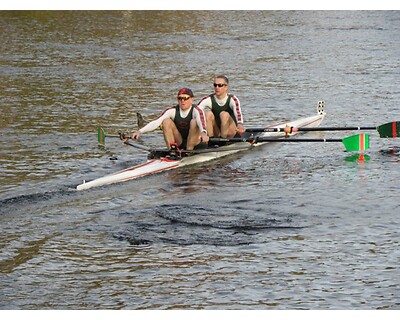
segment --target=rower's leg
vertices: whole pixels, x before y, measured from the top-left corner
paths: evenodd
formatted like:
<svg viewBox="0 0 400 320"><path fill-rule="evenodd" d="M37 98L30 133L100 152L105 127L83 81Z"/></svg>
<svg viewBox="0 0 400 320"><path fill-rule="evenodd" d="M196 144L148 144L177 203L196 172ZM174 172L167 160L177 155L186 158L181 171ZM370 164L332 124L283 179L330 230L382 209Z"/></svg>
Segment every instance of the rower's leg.
<svg viewBox="0 0 400 320"><path fill-rule="evenodd" d="M201 134L200 129L198 128L196 120L192 119L190 122L190 127L189 134L188 136L186 149L189 150L193 150L195 146L196 146L201 142L200 138Z"/></svg>
<svg viewBox="0 0 400 320"><path fill-rule="evenodd" d="M236 132L236 125L234 121L228 112L223 111L223 112L220 113L221 125L221 137L224 138L231 138L235 136Z"/></svg>
<svg viewBox="0 0 400 320"><path fill-rule="evenodd" d="M166 143L167 148L170 148L171 143L176 143L178 146L182 144L183 140L181 135L172 119L165 119L162 123L163 132L164 136L164 139Z"/></svg>
<svg viewBox="0 0 400 320"><path fill-rule="evenodd" d="M215 117L212 111L211 110L207 110L205 114L206 114L207 131L209 136L212 137L218 137L220 132L215 120Z"/></svg>

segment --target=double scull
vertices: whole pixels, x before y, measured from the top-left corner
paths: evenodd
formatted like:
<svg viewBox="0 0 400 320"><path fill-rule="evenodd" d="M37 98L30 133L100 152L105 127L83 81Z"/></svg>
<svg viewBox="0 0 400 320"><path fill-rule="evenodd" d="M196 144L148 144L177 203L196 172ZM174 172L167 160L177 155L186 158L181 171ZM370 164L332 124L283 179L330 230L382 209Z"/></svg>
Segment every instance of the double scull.
<svg viewBox="0 0 400 320"><path fill-rule="evenodd" d="M248 143L250 142L237 142L220 146L215 145L208 148L197 151L187 152L183 151L180 155L175 153L172 156L166 149L165 152L155 150L154 152L150 149L148 161L140 165L134 166L103 177L93 180L89 182L85 182L77 186L77 190L83 190L96 187L118 183L177 168L185 166L209 161L263 145L271 142L271 140L287 138L297 134L297 132L287 134L283 130L278 132L270 132L244 133L250 136L257 138L268 138L268 142ZM318 103L317 115L302 118L292 121L273 125L266 128L283 128L287 127L304 128L314 128L319 126L323 120L326 114L323 107L323 101Z"/></svg>

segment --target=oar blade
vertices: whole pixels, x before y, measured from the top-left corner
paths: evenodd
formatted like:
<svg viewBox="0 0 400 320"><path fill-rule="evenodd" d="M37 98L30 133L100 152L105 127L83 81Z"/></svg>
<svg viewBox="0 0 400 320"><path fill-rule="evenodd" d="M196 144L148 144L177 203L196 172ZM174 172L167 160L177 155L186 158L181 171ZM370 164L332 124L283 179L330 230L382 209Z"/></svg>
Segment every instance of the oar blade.
<svg viewBox="0 0 400 320"><path fill-rule="evenodd" d="M99 144L104 146L105 144L105 140L106 134L103 128L99 127L98 130L98 142Z"/></svg>
<svg viewBox="0 0 400 320"><path fill-rule="evenodd" d="M342 144L343 143L346 149L346 151L363 151L368 149L369 147L369 134L367 134L361 133L363 134L359 134L347 137L343 139L342 140Z"/></svg>
<svg viewBox="0 0 400 320"><path fill-rule="evenodd" d="M396 121L398 122L391 122L381 125L377 127L377 131L378 131L381 138L395 138L400 137L400 122Z"/></svg>

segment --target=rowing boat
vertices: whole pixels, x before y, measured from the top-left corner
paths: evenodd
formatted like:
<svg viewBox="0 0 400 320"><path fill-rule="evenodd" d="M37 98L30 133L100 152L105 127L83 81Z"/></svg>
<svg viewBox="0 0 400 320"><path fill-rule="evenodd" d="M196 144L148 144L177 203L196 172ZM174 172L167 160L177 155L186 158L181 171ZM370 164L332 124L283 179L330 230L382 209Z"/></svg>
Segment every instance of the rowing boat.
<svg viewBox="0 0 400 320"><path fill-rule="evenodd" d="M157 173L177 168L213 160L266 144L271 142L261 142L252 144L248 142L239 142L221 146L212 146L206 149L190 152L183 152L183 156L171 156L167 153L157 152L154 153L150 152L151 158L146 162L88 182L84 182L77 186L77 190L85 190L90 188L119 183ZM326 114L323 109L323 102L319 102L316 115L302 118L292 121L269 126L269 128L275 128L294 127L298 128L313 127L318 127L323 120ZM252 135L261 138L265 138L280 139L289 136L284 132L260 132ZM297 131L288 135L291 136L297 134Z"/></svg>
<svg viewBox="0 0 400 320"><path fill-rule="evenodd" d="M196 151L187 152L185 151L177 155L175 151L172 155L166 150L160 152L150 150L150 159L146 162L88 182L85 182L77 186L77 190L83 190L96 187L118 183L177 168L209 161L263 145L269 143L271 137L271 141L289 137L298 134L295 132L289 134L282 131L278 132L267 132L251 133L251 135L257 138L268 138L268 142L250 143L244 141L248 141L248 136L243 138L243 142L238 142L221 146L215 145L209 147L209 148ZM309 128L318 127L323 120L326 114L323 108L323 101L318 103L317 115L302 118L292 121L273 125L266 128L283 128L288 127L303 128L307 127Z"/></svg>

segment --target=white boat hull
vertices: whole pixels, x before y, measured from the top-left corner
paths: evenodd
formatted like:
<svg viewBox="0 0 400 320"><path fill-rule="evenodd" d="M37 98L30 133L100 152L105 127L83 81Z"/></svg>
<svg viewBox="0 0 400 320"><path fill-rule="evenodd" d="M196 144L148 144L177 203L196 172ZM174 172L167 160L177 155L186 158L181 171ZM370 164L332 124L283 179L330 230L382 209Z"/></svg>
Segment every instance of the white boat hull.
<svg viewBox="0 0 400 320"><path fill-rule="evenodd" d="M148 175L170 170L175 168L204 162L212 160L236 153L266 144L272 142L264 142L253 144L246 142L240 142L221 147L218 147L216 151L209 151L200 153L177 160L172 160L167 158L153 159L147 161L146 163L125 169L101 178L96 179L92 181L78 185L76 190L83 190L126 181L139 178ZM286 126L299 128L304 127L316 127L320 125L325 115L325 113L321 110L318 115L299 119L294 121L274 125L270 128L282 128ZM260 137L280 138L285 136L285 132L265 132L260 135ZM297 133L294 133L289 136L295 135Z"/></svg>

